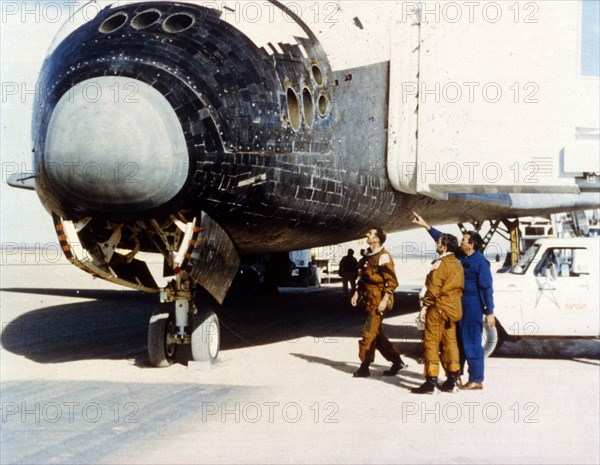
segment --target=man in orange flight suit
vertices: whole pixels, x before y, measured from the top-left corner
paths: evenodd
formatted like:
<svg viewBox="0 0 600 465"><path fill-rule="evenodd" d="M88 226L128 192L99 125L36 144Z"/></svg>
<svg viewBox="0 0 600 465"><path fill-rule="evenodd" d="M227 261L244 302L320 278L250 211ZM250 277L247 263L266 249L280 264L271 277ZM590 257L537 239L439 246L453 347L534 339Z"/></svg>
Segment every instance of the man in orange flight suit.
<svg viewBox="0 0 600 465"><path fill-rule="evenodd" d="M393 376L406 367L402 360L398 351L389 340L383 331L382 322L384 312L393 307L393 291L398 286L393 259L388 251L382 248L387 236L381 228L370 228L366 235L367 241L370 248L361 260L361 266L359 270L360 277L357 288L351 299L351 305L355 307L360 303L367 315L363 324L359 346L359 358L362 363L358 370L354 373L353 377L366 377L370 376L369 366L374 360L376 348L392 364L391 368L383 372L383 376Z"/></svg>
<svg viewBox="0 0 600 465"><path fill-rule="evenodd" d="M421 303L420 320L425 323L424 342L424 372L426 380L421 386L412 389L412 393L423 394L429 393L436 394L439 390L437 384L439 371L440 351L442 352L442 363L448 377L440 388L447 392L454 392L458 391L457 383L460 369L460 359L456 333L456 324L462 316L461 298L464 285L464 276L462 266L453 253L458 249L458 241L455 236L448 234L442 234L436 243L437 251L441 256L432 264L432 269L426 277L426 291Z"/></svg>

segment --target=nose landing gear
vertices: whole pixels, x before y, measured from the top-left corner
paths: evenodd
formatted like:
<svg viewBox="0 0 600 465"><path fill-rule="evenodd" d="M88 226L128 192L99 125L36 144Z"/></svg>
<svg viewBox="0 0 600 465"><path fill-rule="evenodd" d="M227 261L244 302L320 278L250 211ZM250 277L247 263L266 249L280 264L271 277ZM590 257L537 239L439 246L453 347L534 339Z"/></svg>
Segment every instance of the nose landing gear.
<svg viewBox="0 0 600 465"><path fill-rule="evenodd" d="M209 297L201 299L202 309L198 309L197 303L200 292L190 287L190 281L186 273L181 273L176 279L170 282L168 286L161 290L161 300L163 306L171 306L171 308L161 307L154 312L150 320L148 332L148 352L150 364L155 367L168 367L174 363L180 345L191 345L192 360L206 363L210 366L216 362L220 346L220 330L218 317L210 307Z"/></svg>
<svg viewBox="0 0 600 465"><path fill-rule="evenodd" d="M214 310L223 300L237 272L240 260L235 247L226 232L208 216L202 213L200 220L196 218L186 223L174 219L161 223L151 220L149 226L144 228L165 258L166 268L172 270L175 278L161 290L161 301L168 309L161 308L152 315L148 332L148 349L150 364L156 367L165 367L174 363L180 345L190 345L192 359L210 366L216 362L220 346L220 329L219 320ZM202 224L202 235L199 231Z"/></svg>

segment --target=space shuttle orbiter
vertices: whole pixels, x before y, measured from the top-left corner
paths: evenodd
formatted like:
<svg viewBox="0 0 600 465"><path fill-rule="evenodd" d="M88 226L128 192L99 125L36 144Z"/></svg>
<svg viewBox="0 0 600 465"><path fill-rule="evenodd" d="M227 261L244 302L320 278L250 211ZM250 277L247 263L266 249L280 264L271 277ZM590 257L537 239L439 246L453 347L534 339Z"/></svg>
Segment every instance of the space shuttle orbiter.
<svg viewBox="0 0 600 465"><path fill-rule="evenodd" d="M578 72L580 6L575 2L514 3L478 2L414 2L317 2L145 1L86 4L73 15L54 42L40 74L33 126L34 174L12 178L13 186L33 187L52 216L63 251L72 263L95 276L145 291L160 290L139 252L161 253L172 282L160 292L163 301L175 303L171 311L157 311L149 325L150 362L156 366L170 365L178 344L191 343L194 359L212 361L218 353L218 318L205 305L208 296L222 303L244 254L281 252L353 240L374 224L393 232L412 227L409 212L416 210L438 223L484 220L598 207L598 78L582 79ZM86 255L77 254L74 243L82 244Z"/></svg>

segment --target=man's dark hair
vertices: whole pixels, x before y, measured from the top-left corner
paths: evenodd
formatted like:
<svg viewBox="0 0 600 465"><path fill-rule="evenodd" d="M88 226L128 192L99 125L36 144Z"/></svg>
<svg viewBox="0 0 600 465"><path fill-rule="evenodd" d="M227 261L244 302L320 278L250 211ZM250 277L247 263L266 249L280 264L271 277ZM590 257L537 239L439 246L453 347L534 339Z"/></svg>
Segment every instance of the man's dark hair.
<svg viewBox="0 0 600 465"><path fill-rule="evenodd" d="M468 231L464 234L468 235L469 239L468 238L468 243L473 245L473 248L477 251L481 250L483 246L483 240L479 233L475 231Z"/></svg>
<svg viewBox="0 0 600 465"><path fill-rule="evenodd" d="M348 248L347 254L351 256L355 255L354 254L354 250L350 248L349 250Z"/></svg>
<svg viewBox="0 0 600 465"><path fill-rule="evenodd" d="M383 245L386 240L387 236L383 229L379 227L372 227L368 230L375 230L375 233L378 237L381 245Z"/></svg>
<svg viewBox="0 0 600 465"><path fill-rule="evenodd" d="M458 250L459 246L458 244L458 240L454 235L443 233L440 237L439 241L442 246L445 246L448 252L454 253Z"/></svg>

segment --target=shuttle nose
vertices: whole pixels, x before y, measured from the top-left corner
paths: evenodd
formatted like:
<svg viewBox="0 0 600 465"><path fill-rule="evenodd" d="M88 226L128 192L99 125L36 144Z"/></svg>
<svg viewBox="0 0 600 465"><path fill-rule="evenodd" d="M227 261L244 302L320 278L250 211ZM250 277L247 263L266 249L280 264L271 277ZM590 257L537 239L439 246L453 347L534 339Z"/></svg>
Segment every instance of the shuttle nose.
<svg viewBox="0 0 600 465"><path fill-rule="evenodd" d="M59 194L81 207L102 211L133 211L159 207L174 197L184 185L188 176L189 160L185 137L176 113L161 93L144 82L122 77L100 77L79 83L61 97L54 109L48 125L43 163L49 181Z"/></svg>

